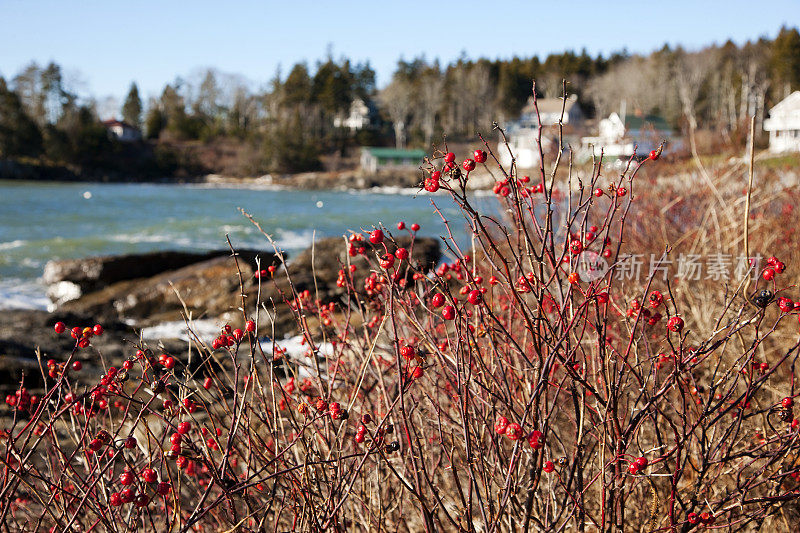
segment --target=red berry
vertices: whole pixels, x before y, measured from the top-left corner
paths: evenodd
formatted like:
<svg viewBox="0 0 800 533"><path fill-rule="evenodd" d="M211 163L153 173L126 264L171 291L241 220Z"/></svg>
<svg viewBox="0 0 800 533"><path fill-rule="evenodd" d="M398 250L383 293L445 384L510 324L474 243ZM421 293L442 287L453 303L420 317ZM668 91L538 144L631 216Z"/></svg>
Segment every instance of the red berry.
<svg viewBox="0 0 800 533"><path fill-rule="evenodd" d="M682 318L677 316L673 316L668 320L667 327L671 331L676 332L680 332L684 326L684 322Z"/></svg>
<svg viewBox="0 0 800 533"><path fill-rule="evenodd" d="M423 374L424 373L422 368L418 366L413 369L411 376L414 379L419 379Z"/></svg>
<svg viewBox="0 0 800 533"><path fill-rule="evenodd" d="M431 300L431 304L434 308L438 308L444 305L446 300L444 295L441 293L438 293L434 294Z"/></svg>
<svg viewBox="0 0 800 533"><path fill-rule="evenodd" d="M136 447L137 443L137 441L135 437L131 436L124 441L124 447L127 449L132 449Z"/></svg>
<svg viewBox="0 0 800 533"><path fill-rule="evenodd" d="M109 499L109 504L112 506L121 506L123 502L120 494L116 492L110 494Z"/></svg>
<svg viewBox="0 0 800 533"><path fill-rule="evenodd" d="M75 360L77 361L73 361L72 365L72 369L75 371L79 371L82 369L82 365L81 361Z"/></svg>
<svg viewBox="0 0 800 533"><path fill-rule="evenodd" d="M448 152L444 157L445 162L449 163L453 163L455 160L455 154L451 152Z"/></svg>
<svg viewBox="0 0 800 533"><path fill-rule="evenodd" d="M784 408L789 408L793 407L793 398L791 397L786 397L782 399L781 404Z"/></svg>
<svg viewBox="0 0 800 533"><path fill-rule="evenodd" d="M645 457L638 457L635 461L635 463L639 469L642 469L646 467L649 463L647 458Z"/></svg>
<svg viewBox="0 0 800 533"><path fill-rule="evenodd" d="M140 495L136 497L135 504L138 507L145 507L150 501L150 500L149 496L142 494L140 494Z"/></svg>
<svg viewBox="0 0 800 533"><path fill-rule="evenodd" d="M454 319L456 315L455 310L453 306L448 305L443 308L442 315L445 320L452 320Z"/></svg>
<svg viewBox="0 0 800 533"><path fill-rule="evenodd" d="M620 187L616 189L616 194L618 197L622 197L626 196L627 192L627 189L624 187Z"/></svg>
<svg viewBox="0 0 800 533"><path fill-rule="evenodd" d="M255 332L256 326L254 321L249 319L246 323L245 330L248 332Z"/></svg>
<svg viewBox="0 0 800 533"><path fill-rule="evenodd" d="M510 423L505 431L506 436L511 440L518 440L522 435L522 429L520 425L516 423Z"/></svg>
<svg viewBox="0 0 800 533"><path fill-rule="evenodd" d="M125 486L130 485L134 482L134 477L132 473L128 472L123 472L120 476L120 483Z"/></svg>
<svg viewBox="0 0 800 533"><path fill-rule="evenodd" d="M92 331L94 335L98 336L102 335L104 330L103 329L102 325L98 324L97 324L93 327Z"/></svg>
<svg viewBox="0 0 800 533"><path fill-rule="evenodd" d="M166 357L163 362L163 366L167 369L169 370L175 367L175 359L172 357Z"/></svg>
<svg viewBox="0 0 800 533"><path fill-rule="evenodd" d="M542 439L543 435L540 430L535 430L528 436L528 441L531 447L538 450L542 448L544 444L541 439Z"/></svg>
<svg viewBox="0 0 800 533"><path fill-rule="evenodd" d="M426 191L433 193L438 191L440 186L439 180L431 178L426 178L424 183L424 187Z"/></svg>
<svg viewBox="0 0 800 533"><path fill-rule="evenodd" d="M177 430L180 434L184 434L184 435L188 433L191 427L191 426L190 422L186 421L184 422L178 423Z"/></svg>
<svg viewBox="0 0 800 533"><path fill-rule="evenodd" d="M213 381L211 377L206 377L203 383L203 387L207 390L210 389L213 383Z"/></svg>
<svg viewBox="0 0 800 533"><path fill-rule="evenodd" d="M170 483L165 481L161 481L158 485L157 490L158 494L162 496L167 496L169 493L171 489L171 485Z"/></svg>
<svg viewBox="0 0 800 533"><path fill-rule="evenodd" d="M469 303L473 305L477 305L481 300L482 294L481 296L481 291L477 290L472 290L469 294L467 299Z"/></svg>
<svg viewBox="0 0 800 533"><path fill-rule="evenodd" d="M775 271L771 268L767 268L762 272L762 276L764 280L769 281L773 280L775 275Z"/></svg>
<svg viewBox="0 0 800 533"><path fill-rule="evenodd" d="M660 306L663 301L663 296L660 291L654 290L656 291L652 291L649 297L649 303L652 308L656 308Z"/></svg>
<svg viewBox="0 0 800 533"><path fill-rule="evenodd" d="M509 424L508 419L503 416L499 416L496 421L494 428L496 433L500 434L504 434Z"/></svg>
<svg viewBox="0 0 800 533"><path fill-rule="evenodd" d="M238 328L233 331L233 335L236 340L237 341L241 341L244 337L244 333L240 328L239 330Z"/></svg>
<svg viewBox="0 0 800 533"><path fill-rule="evenodd" d="M403 221L399 221L397 225L397 229L401 231L405 229L405 224Z"/></svg>
<svg viewBox="0 0 800 533"><path fill-rule="evenodd" d="M475 169L476 165L474 160L470 159L466 159L463 163L463 167L465 171L469 172Z"/></svg>
<svg viewBox="0 0 800 533"><path fill-rule="evenodd" d="M402 260L408 259L409 255L409 251L405 248L398 248L396 252L395 253L396 258Z"/></svg>
<svg viewBox="0 0 800 533"><path fill-rule="evenodd" d="M61 322L57 322L54 326L54 328L55 332L59 334L63 333L66 329L65 323Z"/></svg>
<svg viewBox="0 0 800 533"><path fill-rule="evenodd" d="M370 235L369 239L372 244L380 244L384 239L384 235L382 231L383 230L377 229L370 233Z"/></svg>
<svg viewBox="0 0 800 533"><path fill-rule="evenodd" d="M595 197L599 197L603 196L604 192L603 189L599 188L596 188L594 191L594 195Z"/></svg>
<svg viewBox="0 0 800 533"><path fill-rule="evenodd" d="M411 230L414 232L419 231L420 227L420 225L416 223L413 223L411 226Z"/></svg>
<svg viewBox="0 0 800 533"><path fill-rule="evenodd" d="M553 472L555 468L553 462L549 460L545 462L544 469L543 467L544 472L549 473Z"/></svg>
<svg viewBox="0 0 800 533"><path fill-rule="evenodd" d="M400 347L400 354L403 358L407 359L411 359L414 358L415 354L415 350L413 346L405 345Z"/></svg>
<svg viewBox="0 0 800 533"><path fill-rule="evenodd" d="M147 468L143 470L141 475L143 480L148 483L153 483L157 481L157 475L155 471L151 468Z"/></svg>
<svg viewBox="0 0 800 533"><path fill-rule="evenodd" d="M387 269L391 268L394 264L395 260L395 256L391 253L387 253L380 257L379 263L382 268Z"/></svg>
<svg viewBox="0 0 800 533"><path fill-rule="evenodd" d="M652 150L649 155L649 159L653 160L657 160L659 157L659 155L657 151L656 150Z"/></svg>
<svg viewBox="0 0 800 533"><path fill-rule="evenodd" d="M478 149L473 152L473 157L476 163L483 163L487 160L487 155L485 151Z"/></svg>

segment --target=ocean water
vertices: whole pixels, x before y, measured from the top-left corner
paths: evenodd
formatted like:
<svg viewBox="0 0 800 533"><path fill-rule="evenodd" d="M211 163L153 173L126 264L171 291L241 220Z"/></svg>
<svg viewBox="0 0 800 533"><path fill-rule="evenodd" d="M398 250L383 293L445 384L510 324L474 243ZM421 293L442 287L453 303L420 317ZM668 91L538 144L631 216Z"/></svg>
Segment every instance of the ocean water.
<svg viewBox="0 0 800 533"><path fill-rule="evenodd" d="M40 278L48 260L160 250L210 250L227 248L226 233L235 247L273 250L268 241L239 211L240 207L251 214L280 247L291 254L309 246L314 238L345 235L348 230L371 229L374 224L382 223L394 231L397 221L421 224L420 236L446 236L445 225L430 203L433 199L451 224L454 234L461 244L468 244L466 227L462 217L450 198L442 195L417 195L410 190L336 191L300 191L157 184L115 184L0 181L0 309L27 308L46 308L49 302ZM476 199L483 209L492 209L494 200L488 197Z"/></svg>

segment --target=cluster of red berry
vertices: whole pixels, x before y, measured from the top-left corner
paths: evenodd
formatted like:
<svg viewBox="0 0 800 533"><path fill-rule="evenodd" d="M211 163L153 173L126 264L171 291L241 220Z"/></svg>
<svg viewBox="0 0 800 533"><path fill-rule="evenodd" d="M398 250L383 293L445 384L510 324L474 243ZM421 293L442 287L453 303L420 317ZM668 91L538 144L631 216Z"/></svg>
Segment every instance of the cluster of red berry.
<svg viewBox="0 0 800 533"><path fill-rule="evenodd" d="M99 336L103 334L103 328L101 324L97 324L92 327L83 327L75 326L70 331L72 338L76 340L76 345L81 348L87 348L90 344L90 339L94 336ZM59 334L64 333L67 329L65 324L59 321L54 326L55 332Z"/></svg>

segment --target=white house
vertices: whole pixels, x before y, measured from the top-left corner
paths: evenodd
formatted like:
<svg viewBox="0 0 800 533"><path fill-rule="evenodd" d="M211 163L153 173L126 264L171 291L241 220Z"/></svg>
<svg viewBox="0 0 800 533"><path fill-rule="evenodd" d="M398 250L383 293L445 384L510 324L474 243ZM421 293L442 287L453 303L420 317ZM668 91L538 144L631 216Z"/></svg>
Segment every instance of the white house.
<svg viewBox="0 0 800 533"><path fill-rule="evenodd" d="M657 148L661 141L672 139L672 130L664 119L659 116L635 114L622 117L614 111L609 117L601 120L598 125L598 136L582 137L582 144L584 155L591 155L592 147L597 155L602 148L604 156L611 157L631 157L634 153L635 148L639 154L646 154Z"/></svg>
<svg viewBox="0 0 800 533"><path fill-rule="evenodd" d="M569 95L565 103L562 98L549 98L537 99L535 106L532 96L521 112L519 119L509 124L505 131L508 140L510 151L506 148L501 138L498 146L499 160L504 167L510 167L513 153L518 168L533 168L539 165L540 155L537 143L539 119L543 126L553 126L560 122L566 126L581 127L584 118L577 100L577 95ZM555 141L549 136L542 134L542 148L544 152L548 151Z"/></svg>
<svg viewBox="0 0 800 533"><path fill-rule="evenodd" d="M769 118L764 121L764 130L769 132L769 151L775 153L800 151L800 91L796 91L771 108Z"/></svg>
<svg viewBox="0 0 800 533"><path fill-rule="evenodd" d="M115 119L103 121L103 124L107 129L111 135L121 142L134 142L140 140L142 136L139 129L127 123Z"/></svg>
<svg viewBox="0 0 800 533"><path fill-rule="evenodd" d="M351 103L349 111L347 115L338 115L333 119L334 127L349 129L354 132L367 128L371 123L374 112L365 101L359 98L355 98Z"/></svg>

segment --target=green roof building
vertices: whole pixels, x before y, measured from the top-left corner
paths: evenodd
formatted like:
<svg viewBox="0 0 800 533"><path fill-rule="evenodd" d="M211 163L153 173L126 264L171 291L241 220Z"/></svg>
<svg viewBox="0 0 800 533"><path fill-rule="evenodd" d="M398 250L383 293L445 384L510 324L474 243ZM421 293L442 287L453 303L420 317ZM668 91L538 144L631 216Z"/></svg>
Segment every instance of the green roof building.
<svg viewBox="0 0 800 533"><path fill-rule="evenodd" d="M424 157L428 154L423 150L409 150L381 147L363 147L361 155L361 167L364 171L375 173L381 170L394 169L417 169L422 163Z"/></svg>

